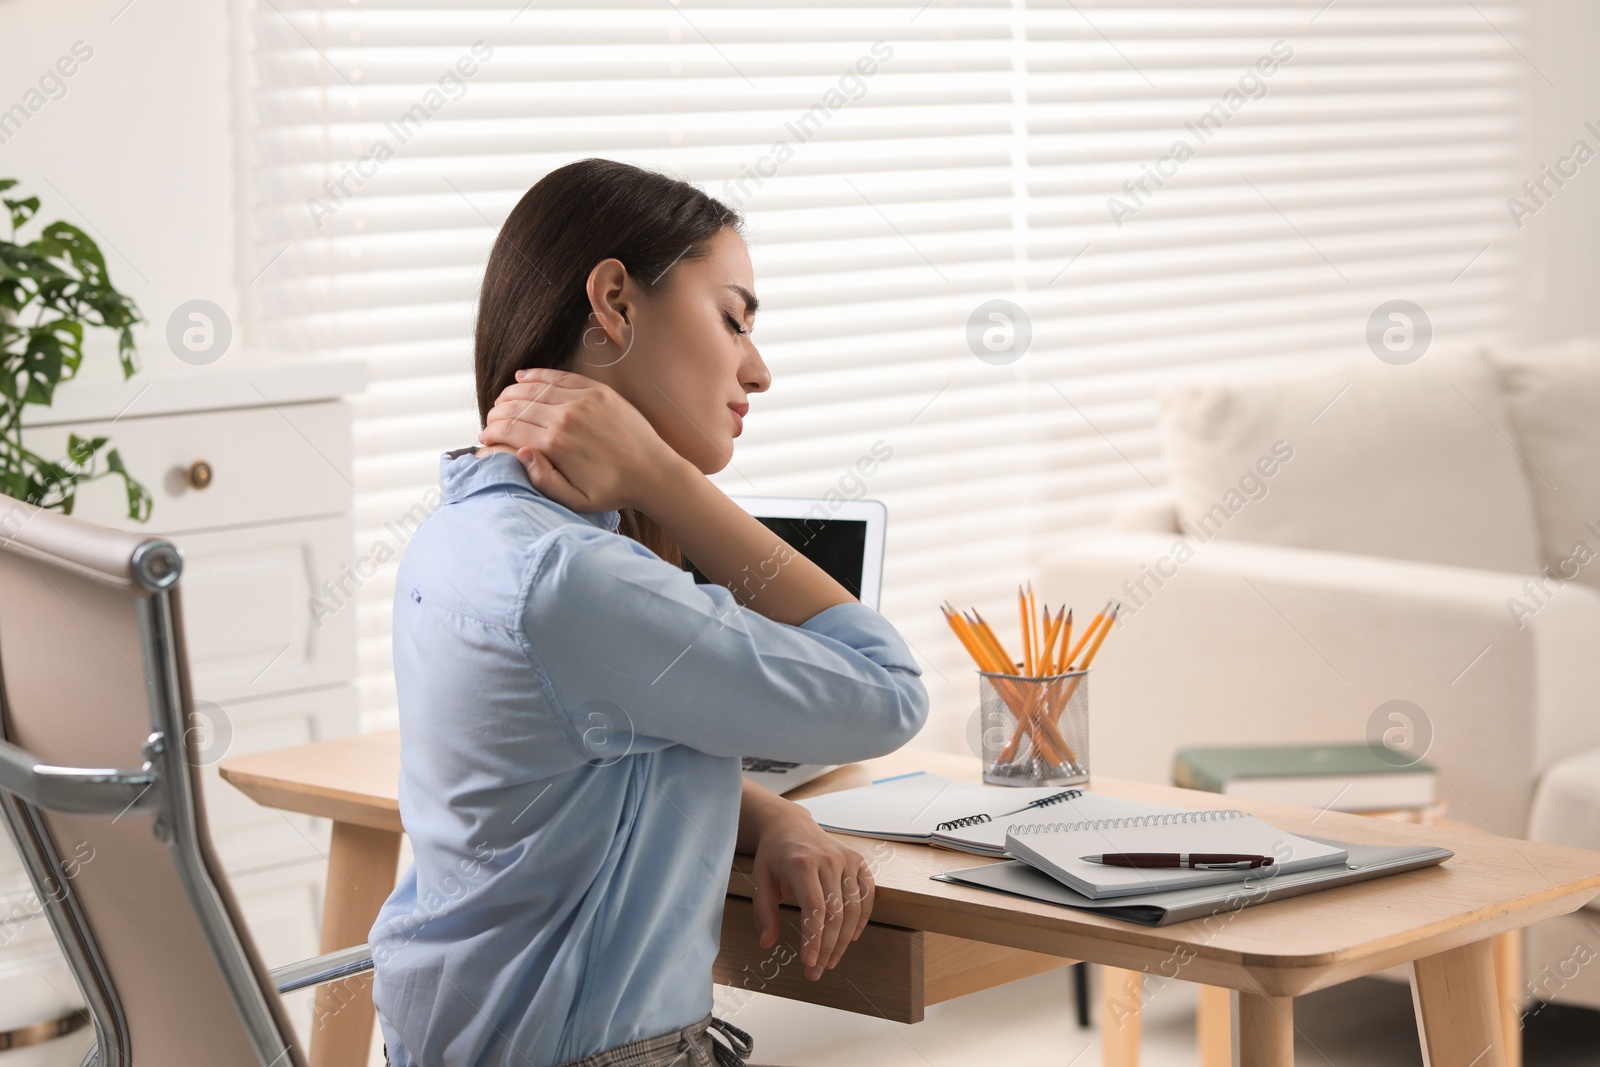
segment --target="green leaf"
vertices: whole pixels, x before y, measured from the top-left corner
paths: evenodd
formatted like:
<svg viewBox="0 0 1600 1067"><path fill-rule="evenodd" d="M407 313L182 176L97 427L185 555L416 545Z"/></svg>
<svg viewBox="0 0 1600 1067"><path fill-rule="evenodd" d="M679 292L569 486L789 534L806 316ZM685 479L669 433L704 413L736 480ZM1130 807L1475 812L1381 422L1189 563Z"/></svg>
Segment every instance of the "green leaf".
<svg viewBox="0 0 1600 1067"><path fill-rule="evenodd" d="M0 472L0 492L17 499L25 499L28 483L27 477L20 471L7 470Z"/></svg>
<svg viewBox="0 0 1600 1067"><path fill-rule="evenodd" d="M63 220L48 224L34 243L44 254L53 258L66 257L84 278L96 285L106 285L106 267L104 258L97 244L78 227Z"/></svg>
<svg viewBox="0 0 1600 1067"><path fill-rule="evenodd" d="M79 485L108 475L123 479L130 517L145 522L153 509L153 497L129 471L106 437L69 435L67 459L60 462L47 460L24 448L21 438L21 409L28 404L49 405L59 384L73 378L81 366L87 329L109 329L117 335L117 358L126 379L138 369L132 326L144 321L134 301L112 286L103 253L95 241L76 225L60 220L44 225L35 239L20 243L13 238L20 227L36 220L41 201L31 197L0 198L11 222L13 240L0 239L0 308L14 313L17 321L0 323L0 493L72 514ZM0 179L0 193L16 187L16 179ZM96 470L102 454L105 470Z"/></svg>
<svg viewBox="0 0 1600 1067"><path fill-rule="evenodd" d="M51 337L60 355L62 367L56 383L69 380L76 375L82 359L82 341L84 332L82 323L66 318L57 318L31 327L30 332Z"/></svg>
<svg viewBox="0 0 1600 1067"><path fill-rule="evenodd" d="M38 461L35 465L39 481L48 485L75 481L75 474L68 471L58 463L47 461Z"/></svg>
<svg viewBox="0 0 1600 1067"><path fill-rule="evenodd" d="M23 398L24 403L47 405L52 402L54 388L62 378L65 359L59 338L47 329L34 329L29 331L27 346L22 354L23 360L22 370L26 377L27 383Z"/></svg>
<svg viewBox="0 0 1600 1067"><path fill-rule="evenodd" d="M29 197L21 200L5 199L3 202L10 212L12 229L14 231L22 226L36 214L40 206L40 200L36 197Z"/></svg>
<svg viewBox="0 0 1600 1067"><path fill-rule="evenodd" d="M131 326L123 326L119 332L118 354L125 380L133 375L139 368Z"/></svg>
<svg viewBox="0 0 1600 1067"><path fill-rule="evenodd" d="M103 436L91 438L83 438L75 434L69 434L68 449L68 457L81 468L90 468L96 452L108 442L109 438Z"/></svg>
<svg viewBox="0 0 1600 1067"><path fill-rule="evenodd" d="M121 477L126 493L129 518L141 522L147 521L153 509L153 499L145 487L128 473L117 450L111 449L106 456L108 471Z"/></svg>

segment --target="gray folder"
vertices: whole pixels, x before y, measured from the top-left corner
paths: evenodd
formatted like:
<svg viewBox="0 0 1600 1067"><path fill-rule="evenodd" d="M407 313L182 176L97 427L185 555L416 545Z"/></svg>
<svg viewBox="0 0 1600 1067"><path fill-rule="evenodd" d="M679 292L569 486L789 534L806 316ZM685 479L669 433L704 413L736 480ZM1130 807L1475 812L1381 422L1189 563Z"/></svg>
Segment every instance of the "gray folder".
<svg viewBox="0 0 1600 1067"><path fill-rule="evenodd" d="M1279 876L1254 875L1234 883L1093 900L1017 859L932 875L935 880L984 888L1092 912L1148 926L1161 926L1231 911L1256 904L1442 863L1455 854L1448 849L1429 846L1378 846L1313 839L1348 850L1346 863Z"/></svg>

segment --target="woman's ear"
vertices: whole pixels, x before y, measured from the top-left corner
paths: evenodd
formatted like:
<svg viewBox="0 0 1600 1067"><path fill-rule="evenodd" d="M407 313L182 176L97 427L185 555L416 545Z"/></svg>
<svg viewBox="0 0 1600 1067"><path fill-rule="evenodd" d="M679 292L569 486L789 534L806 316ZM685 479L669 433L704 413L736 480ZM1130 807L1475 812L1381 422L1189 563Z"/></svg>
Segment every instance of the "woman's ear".
<svg viewBox="0 0 1600 1067"><path fill-rule="evenodd" d="M631 326L628 316L628 302L632 297L630 280L626 267L616 258L608 258L600 262L591 270L586 287L593 318L606 335L606 341L625 349L631 342L631 337L624 336L624 329Z"/></svg>
<svg viewBox="0 0 1600 1067"><path fill-rule="evenodd" d="M586 287L591 306L590 321L581 338L579 356L581 371L585 373L618 363L631 349L635 336L635 329L629 318L628 301L632 296L632 284L625 266L617 259L611 258L602 261L593 268L588 278Z"/></svg>

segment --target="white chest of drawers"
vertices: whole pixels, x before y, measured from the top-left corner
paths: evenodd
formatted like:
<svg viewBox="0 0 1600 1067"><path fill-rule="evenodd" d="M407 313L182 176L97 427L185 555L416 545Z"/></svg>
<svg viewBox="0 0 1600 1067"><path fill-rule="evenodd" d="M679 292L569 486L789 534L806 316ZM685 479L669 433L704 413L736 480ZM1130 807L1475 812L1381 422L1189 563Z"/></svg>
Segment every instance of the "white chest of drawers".
<svg viewBox="0 0 1600 1067"><path fill-rule="evenodd" d="M355 557L350 396L366 384L360 363L240 362L173 377L141 374L124 383L73 383L63 388L53 409L29 409L24 443L42 455L65 455L67 435L109 436L129 469L155 497L151 518L144 525L128 519L121 482L110 477L81 489L73 515L101 524L168 537L183 552L182 606L204 763L204 793L212 835L256 941L269 967L316 954L329 829L324 821L257 806L219 778L214 767L221 758L356 733L356 606L313 612L312 603ZM64 1016L82 1004L9 841L0 834L0 1033ZM87 1031L0 1055L2 1067L75 1063ZM298 1017L304 1035L310 1000Z"/></svg>

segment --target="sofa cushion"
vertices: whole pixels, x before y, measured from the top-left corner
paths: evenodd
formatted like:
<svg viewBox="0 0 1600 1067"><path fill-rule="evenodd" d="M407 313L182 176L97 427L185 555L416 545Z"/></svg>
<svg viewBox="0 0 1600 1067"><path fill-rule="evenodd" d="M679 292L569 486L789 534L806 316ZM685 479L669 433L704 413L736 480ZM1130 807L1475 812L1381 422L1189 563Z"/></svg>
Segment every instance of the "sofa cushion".
<svg viewBox="0 0 1600 1067"><path fill-rule="evenodd" d="M1543 563L1554 577L1582 582L1600 591L1600 478L1595 471L1600 464L1600 338L1588 337L1553 345L1513 351L1493 351L1491 357L1500 370L1502 387L1533 501Z"/></svg>
<svg viewBox="0 0 1600 1067"><path fill-rule="evenodd" d="M1528 837L1532 840L1600 851L1600 749L1592 749L1555 764L1544 774L1537 787L1531 812Z"/></svg>
<svg viewBox="0 0 1600 1067"><path fill-rule="evenodd" d="M1205 382L1171 387L1161 397L1161 431L1178 513L1187 532L1203 541L1216 537L1529 574L1539 569L1539 547L1530 494L1510 433L1497 373L1485 355L1478 351L1436 352L1416 363L1397 367L1369 358L1323 365L1317 370L1279 376Z"/></svg>

